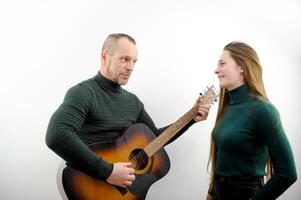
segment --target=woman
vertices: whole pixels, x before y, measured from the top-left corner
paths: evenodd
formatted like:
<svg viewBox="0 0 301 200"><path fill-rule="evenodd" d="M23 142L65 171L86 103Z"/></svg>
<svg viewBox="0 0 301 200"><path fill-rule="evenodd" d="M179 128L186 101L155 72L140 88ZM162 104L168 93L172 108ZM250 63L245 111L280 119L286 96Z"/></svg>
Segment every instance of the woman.
<svg viewBox="0 0 301 200"><path fill-rule="evenodd" d="M280 121L280 117L277 110L268 99L265 90L262 77L262 69L257 54L251 46L241 42L233 42L225 46L215 71L220 81L220 95L218 111L215 125L212 132L211 148L210 152L211 182L208 194L206 200L243 200L247 199L258 200L264 200L275 199L279 196L292 184L296 181L297 177L293 156L291 148ZM267 172L268 181L264 184L263 178L266 174L265 168Z"/></svg>

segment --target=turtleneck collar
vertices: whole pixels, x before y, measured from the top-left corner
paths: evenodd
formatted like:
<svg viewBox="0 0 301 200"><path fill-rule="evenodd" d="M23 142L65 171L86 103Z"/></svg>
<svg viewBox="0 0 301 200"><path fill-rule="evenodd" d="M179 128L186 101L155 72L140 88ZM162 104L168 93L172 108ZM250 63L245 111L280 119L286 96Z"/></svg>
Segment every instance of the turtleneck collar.
<svg viewBox="0 0 301 200"><path fill-rule="evenodd" d="M247 101L247 100L251 98L249 89L248 88L245 84L243 85L238 87L232 90L226 92L229 94L230 101L230 105L236 104Z"/></svg>
<svg viewBox="0 0 301 200"><path fill-rule="evenodd" d="M98 73L96 77L96 80L100 87L104 88L104 89L115 93L120 92L122 88L121 87L120 85L110 80L105 77L99 72Z"/></svg>

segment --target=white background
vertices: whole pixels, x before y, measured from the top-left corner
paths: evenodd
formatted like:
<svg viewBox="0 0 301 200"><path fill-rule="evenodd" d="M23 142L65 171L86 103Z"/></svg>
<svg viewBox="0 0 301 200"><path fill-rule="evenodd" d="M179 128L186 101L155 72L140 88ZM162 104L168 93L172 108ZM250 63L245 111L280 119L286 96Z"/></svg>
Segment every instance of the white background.
<svg viewBox="0 0 301 200"><path fill-rule="evenodd" d="M28 200L39 199L61 199L56 182L57 172L62 160L46 147L44 140L49 118L62 101L66 90L73 85L95 75L100 66L100 49L103 41L108 34L118 32L128 33L136 39L139 52L139 59L129 83L125 88L134 93L142 100L157 126L161 127L175 121L192 106L199 93L208 85L213 84L218 88L218 81L213 72L223 47L233 40L241 40L248 43L257 50L263 66L265 86L270 99L277 107L282 117L282 121L293 150L299 176L301 171L300 124L300 107L301 27L301 2L297 0L224 1L210 0L164 0L135 0L127 1L107 0L89 1L39 0L13 0L0 2L0 18L1 22L0 39L0 95L0 149L0 198L6 200L24 199ZM206 169L209 152L209 142L210 132L214 124L217 106L214 104L207 121L194 125L179 139L166 147L172 162L171 170L166 176L151 187L146 200L175 199L203 200L207 192L209 175ZM300 198L300 182L299 179L280 199L296 200Z"/></svg>

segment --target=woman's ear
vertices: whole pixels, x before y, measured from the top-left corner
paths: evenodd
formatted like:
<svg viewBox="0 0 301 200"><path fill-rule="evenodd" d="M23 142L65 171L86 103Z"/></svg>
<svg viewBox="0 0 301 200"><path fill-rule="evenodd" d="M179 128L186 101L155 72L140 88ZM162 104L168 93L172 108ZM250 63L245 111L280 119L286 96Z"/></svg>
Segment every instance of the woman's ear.
<svg viewBox="0 0 301 200"><path fill-rule="evenodd" d="M239 70L242 74L244 71L242 66L239 66Z"/></svg>

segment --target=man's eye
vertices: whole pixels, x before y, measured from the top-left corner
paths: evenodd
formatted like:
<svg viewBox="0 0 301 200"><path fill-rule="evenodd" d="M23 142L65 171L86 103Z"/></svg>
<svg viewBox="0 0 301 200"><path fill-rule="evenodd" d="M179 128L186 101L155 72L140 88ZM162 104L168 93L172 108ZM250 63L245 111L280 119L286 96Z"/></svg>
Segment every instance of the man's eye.
<svg viewBox="0 0 301 200"><path fill-rule="evenodd" d="M129 62L129 59L127 58L122 58L119 60L123 63L125 63Z"/></svg>

